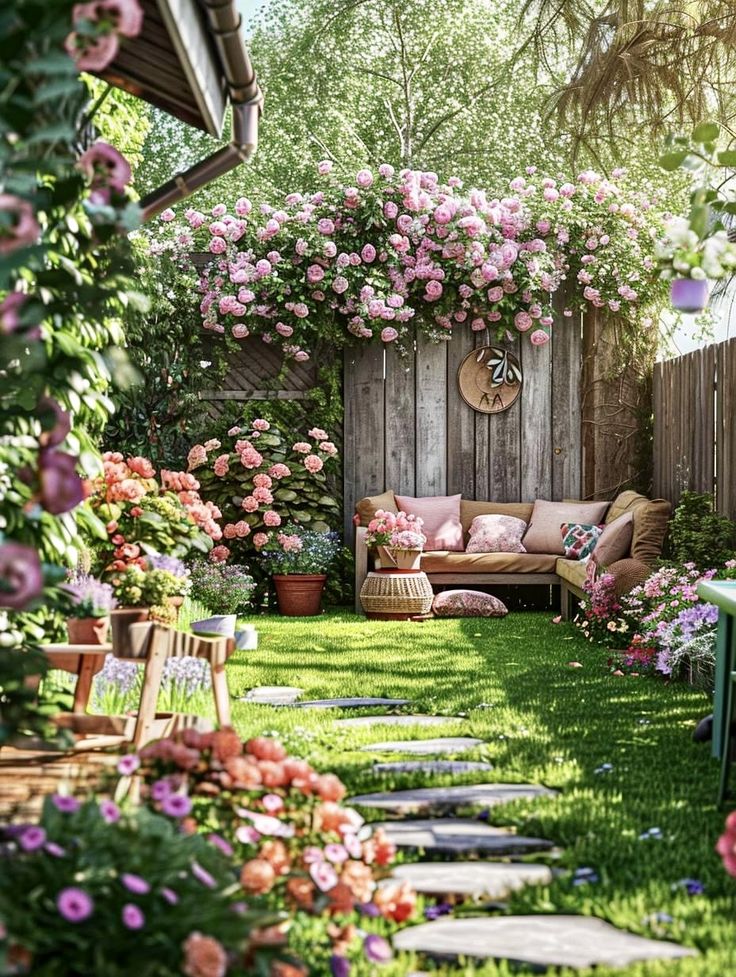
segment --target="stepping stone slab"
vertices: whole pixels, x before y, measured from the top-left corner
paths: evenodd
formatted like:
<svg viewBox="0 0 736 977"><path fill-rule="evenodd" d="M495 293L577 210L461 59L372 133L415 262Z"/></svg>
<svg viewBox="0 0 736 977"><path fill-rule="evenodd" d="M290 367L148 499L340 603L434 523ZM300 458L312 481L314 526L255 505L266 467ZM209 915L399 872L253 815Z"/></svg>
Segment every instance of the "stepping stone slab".
<svg viewBox="0 0 736 977"><path fill-rule="evenodd" d="M461 806L488 807L511 802L518 799L545 796L554 796L557 792L541 786L528 784L481 784L462 786L419 788L355 796L350 799L351 804L386 810L401 814L418 813L441 809L449 811Z"/></svg>
<svg viewBox="0 0 736 977"><path fill-rule="evenodd" d="M367 697L350 697L348 698L335 698L310 700L293 704L300 708L352 708L375 707L396 707L408 705L410 700Z"/></svg>
<svg viewBox="0 0 736 977"><path fill-rule="evenodd" d="M474 772L488 772L494 770L490 763L467 761L427 760L418 760L414 761L396 761L374 764L372 769L376 773L384 774L395 773L457 774L462 774Z"/></svg>
<svg viewBox="0 0 736 977"><path fill-rule="evenodd" d="M499 900L528 885L549 885L553 878L552 872L546 865L514 863L470 862L419 862L395 866L392 874L393 878L408 882L416 892L432 895L460 895L478 899Z"/></svg>
<svg viewBox="0 0 736 977"><path fill-rule="evenodd" d="M697 951L669 942L651 940L618 929L603 920L592 917L560 915L556 916L521 916L445 919L404 929L394 936L394 947L400 950L424 952L440 956L502 959L546 967L584 968L595 966L623 967L638 961L697 956Z"/></svg>
<svg viewBox="0 0 736 977"><path fill-rule="evenodd" d="M334 725L338 727L365 727L373 725L411 726L430 726L441 725L451 722L465 721L459 717L447 716L401 715L382 715L378 716L363 716L344 719L334 721Z"/></svg>
<svg viewBox="0 0 736 977"><path fill-rule="evenodd" d="M466 737L449 737L445 738L380 742L367 745L360 749L370 752L392 753L402 753L420 755L445 754L454 754L468 751L484 744L484 740Z"/></svg>
<svg viewBox="0 0 736 977"><path fill-rule="evenodd" d="M471 819L439 818L435 819L373 823L367 826L372 829L383 829L388 838L398 847L455 854L468 854L481 852L497 856L543 851L553 848L553 842L543 839L515 835L511 829L494 827Z"/></svg>
<svg viewBox="0 0 736 977"><path fill-rule="evenodd" d="M293 704L305 690L295 687L286 687L276 686L274 687L258 687L250 690L240 701L258 704L277 705Z"/></svg>

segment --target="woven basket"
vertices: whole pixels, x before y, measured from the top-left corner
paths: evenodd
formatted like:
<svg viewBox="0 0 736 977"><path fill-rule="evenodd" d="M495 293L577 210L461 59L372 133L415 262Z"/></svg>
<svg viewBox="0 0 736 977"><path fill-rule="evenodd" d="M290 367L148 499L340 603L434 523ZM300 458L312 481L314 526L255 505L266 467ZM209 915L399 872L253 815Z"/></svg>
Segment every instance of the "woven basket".
<svg viewBox="0 0 736 977"><path fill-rule="evenodd" d="M431 585L425 573L420 572L398 573L389 573L371 572L367 576L360 593L361 604L367 616L402 619L429 613L432 607L433 593Z"/></svg>

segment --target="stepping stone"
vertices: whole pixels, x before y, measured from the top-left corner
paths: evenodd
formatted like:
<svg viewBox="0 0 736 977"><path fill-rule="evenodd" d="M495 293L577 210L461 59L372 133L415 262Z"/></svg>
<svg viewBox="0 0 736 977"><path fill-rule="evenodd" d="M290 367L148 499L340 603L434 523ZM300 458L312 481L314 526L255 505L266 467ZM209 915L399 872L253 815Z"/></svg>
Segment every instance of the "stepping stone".
<svg viewBox="0 0 736 977"><path fill-rule="evenodd" d="M419 760L415 761L396 761L374 764L372 769L376 773L384 774L393 773L413 773L417 772L429 774L462 774L474 772L488 772L494 769L492 764L482 762L464 761L430 760Z"/></svg>
<svg viewBox="0 0 736 977"><path fill-rule="evenodd" d="M424 952L441 956L502 959L545 967L585 968L595 966L623 967L638 961L698 956L696 951L670 942L650 940L618 929L605 921L594 917L562 915L534 916L480 917L460 919L446 919L403 929L393 937L394 947L399 950Z"/></svg>
<svg viewBox="0 0 736 977"><path fill-rule="evenodd" d="M484 740L466 737L448 737L445 738L379 742L362 747L363 751L387 753L392 752L420 755L443 754L453 754L465 752L483 744Z"/></svg>
<svg viewBox="0 0 736 977"><path fill-rule="evenodd" d="M304 690L300 688L284 686L276 686L272 687L257 687L250 690L240 701L258 704L279 705L284 705L293 704L303 694Z"/></svg>
<svg viewBox="0 0 736 977"><path fill-rule="evenodd" d="M372 823L366 827L374 830L380 828L397 847L457 854L467 854L481 852L498 856L543 851L553 848L553 843L548 840L515 835L511 829L494 827L472 819L445 818L394 822Z"/></svg>
<svg viewBox="0 0 736 977"><path fill-rule="evenodd" d="M545 796L554 796L557 792L541 786L528 784L498 784L491 783L477 785L419 788L354 796L350 800L351 804L391 811L399 814L418 813L440 810L450 811L461 806L489 807L510 802L518 799Z"/></svg>
<svg viewBox="0 0 736 977"><path fill-rule="evenodd" d="M363 716L345 719L335 720L334 725L338 727L365 727L373 725L416 726L430 726L441 725L451 722L462 722L461 717L447 716L401 715L382 715L378 716Z"/></svg>
<svg viewBox="0 0 736 977"><path fill-rule="evenodd" d="M445 863L441 862L419 863L397 865L392 872L392 878L408 882L416 892L431 895L460 895L480 899L500 900L527 885L549 885L553 878L552 871L544 865L516 863L464 862Z"/></svg>
<svg viewBox="0 0 736 977"><path fill-rule="evenodd" d="M354 697L350 698L334 698L315 700L310 700L293 704L300 708L352 708L375 707L397 707L404 706L409 704L409 700L403 699L394 699L367 697Z"/></svg>

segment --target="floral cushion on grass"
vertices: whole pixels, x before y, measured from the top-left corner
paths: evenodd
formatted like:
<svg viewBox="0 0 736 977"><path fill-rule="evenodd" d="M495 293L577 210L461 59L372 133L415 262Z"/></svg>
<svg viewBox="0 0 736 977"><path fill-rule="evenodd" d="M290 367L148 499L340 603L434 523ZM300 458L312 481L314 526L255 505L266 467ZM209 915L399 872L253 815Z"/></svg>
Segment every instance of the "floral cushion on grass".
<svg viewBox="0 0 736 977"><path fill-rule="evenodd" d="M562 541L566 559L584 560L591 555L605 528L603 525L596 525L572 523L562 523L561 528Z"/></svg>
<svg viewBox="0 0 736 977"><path fill-rule="evenodd" d="M509 612L506 607L499 599L492 595L477 591L462 590L451 590L439 593L435 596L432 609L435 615L441 617L503 617Z"/></svg>
<svg viewBox="0 0 736 977"><path fill-rule="evenodd" d="M474 517L469 531L470 537L466 549L467 553L526 553L521 541L527 526L526 522L519 518L505 515L489 514Z"/></svg>

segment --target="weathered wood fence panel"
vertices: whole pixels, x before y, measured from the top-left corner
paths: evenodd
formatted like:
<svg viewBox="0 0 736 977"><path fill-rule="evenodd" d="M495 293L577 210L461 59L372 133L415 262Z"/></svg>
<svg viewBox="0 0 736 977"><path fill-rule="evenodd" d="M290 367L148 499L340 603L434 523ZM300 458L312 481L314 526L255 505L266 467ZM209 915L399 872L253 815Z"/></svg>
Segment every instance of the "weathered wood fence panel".
<svg viewBox="0 0 736 977"><path fill-rule="evenodd" d="M654 426L654 493L676 504L682 492L686 490L715 494L718 511L736 519L736 338L655 365L653 384Z"/></svg>
<svg viewBox="0 0 736 977"><path fill-rule="evenodd" d="M409 358L401 358L394 349L351 348L346 351L344 377L345 423L345 530L349 539L354 502L366 494L378 494L388 487L403 495L461 494L467 498L513 501L541 498L578 498L581 494L581 405L580 384L582 349L580 316L560 324L548 345L534 348L525 338L498 343L519 354L525 378L521 395L509 410L490 416L475 411L462 400L457 383L457 367L472 349L487 342L485 335L459 329L448 342L434 345L421 336Z"/></svg>

